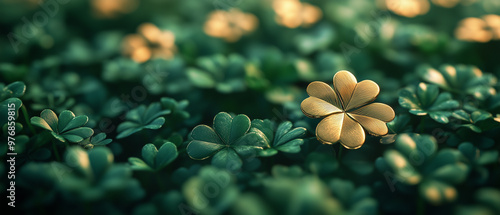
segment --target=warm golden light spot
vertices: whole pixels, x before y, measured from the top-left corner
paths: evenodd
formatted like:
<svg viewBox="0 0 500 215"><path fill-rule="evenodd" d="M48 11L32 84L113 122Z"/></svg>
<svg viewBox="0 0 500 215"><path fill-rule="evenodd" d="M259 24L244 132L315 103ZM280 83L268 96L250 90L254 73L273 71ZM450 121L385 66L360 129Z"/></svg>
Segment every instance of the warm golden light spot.
<svg viewBox="0 0 500 215"><path fill-rule="evenodd" d="M403 134L399 136L399 139L403 142L407 144L407 146L408 146L412 149L416 149L416 143L410 136L406 134Z"/></svg>
<svg viewBox="0 0 500 215"><path fill-rule="evenodd" d="M272 6L276 14L275 18L278 24L282 25L289 28L296 28L300 26L304 27L308 27L317 22L322 18L322 13L321 9L313 5L307 3L303 3L298 0L273 0Z"/></svg>
<svg viewBox="0 0 500 215"><path fill-rule="evenodd" d="M424 91L428 90L427 89L427 85L425 83L421 82L419 85L419 89L420 88Z"/></svg>
<svg viewBox="0 0 500 215"><path fill-rule="evenodd" d="M204 32L208 35L214 37L221 38L229 42L234 42L240 39L244 35L248 34L252 32L256 29L258 25L258 21L257 17L252 14L243 12L237 9L232 9L228 11L221 10L217 10L210 13L207 20L204 25Z"/></svg>
<svg viewBox="0 0 500 215"><path fill-rule="evenodd" d="M403 168L407 166L407 162L406 159L399 154L393 153L395 154L392 154L391 158L393 159L394 163L397 168Z"/></svg>
<svg viewBox="0 0 500 215"><path fill-rule="evenodd" d="M445 69L446 73L451 77L455 77L456 75L456 71L455 67L451 66L446 66Z"/></svg>
<svg viewBox="0 0 500 215"><path fill-rule="evenodd" d="M435 83L437 83L443 85L447 82L446 81L443 76L440 72L433 68L430 68L426 74L425 73L425 77L427 80L431 80Z"/></svg>
<svg viewBox="0 0 500 215"><path fill-rule="evenodd" d="M430 198L430 200L435 203L439 203L441 200L439 191L435 188L431 187L429 188L425 191L425 194L429 200Z"/></svg>
<svg viewBox="0 0 500 215"><path fill-rule="evenodd" d="M133 11L137 8L138 4L138 0L92 0L91 3L95 16L99 17L100 18L114 18L120 15L121 14L125 14L129 13Z"/></svg>
<svg viewBox="0 0 500 215"><path fill-rule="evenodd" d="M123 41L122 47L122 51L124 55L128 56L135 61L141 63L147 61L152 58L156 58L169 59L173 57L176 51L175 40L175 36L172 32L168 31L163 31L153 24L149 23L144 23L138 27L138 34L132 34L125 37Z"/></svg>
<svg viewBox="0 0 500 215"><path fill-rule="evenodd" d="M451 187L449 187L445 189L444 193L447 200L453 200L455 199L457 194L455 189Z"/></svg>
<svg viewBox="0 0 500 215"><path fill-rule="evenodd" d="M491 15L486 15L481 18L477 18L473 17L466 18L460 21L459 25L455 31L455 35L457 39L465 41L474 42L484 42L482 43L488 42L492 40L500 40L500 16L493 14L489 14Z"/></svg>
<svg viewBox="0 0 500 215"><path fill-rule="evenodd" d="M429 0L385 0L385 7L396 14L403 16L412 18L413 17L420 15L426 14L428 12L430 5L428 1Z"/></svg>
<svg viewBox="0 0 500 215"><path fill-rule="evenodd" d="M449 8L455 7L459 2L460 4L460 0L432 0L432 4L433 3L438 6Z"/></svg>

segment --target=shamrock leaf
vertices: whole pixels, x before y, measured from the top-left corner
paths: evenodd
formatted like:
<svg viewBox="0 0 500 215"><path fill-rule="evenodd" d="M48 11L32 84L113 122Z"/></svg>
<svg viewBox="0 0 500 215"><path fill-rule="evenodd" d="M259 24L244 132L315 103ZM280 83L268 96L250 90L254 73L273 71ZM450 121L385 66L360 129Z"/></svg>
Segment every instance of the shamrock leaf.
<svg viewBox="0 0 500 215"><path fill-rule="evenodd" d="M0 93L0 101L3 101L9 98L18 98L24 95L24 94L26 90L26 85L22 82L16 81L18 82L14 82L6 86L2 83L0 83L0 89L2 89L2 91Z"/></svg>
<svg viewBox="0 0 500 215"><path fill-rule="evenodd" d="M300 151L300 146L303 144L304 140L299 138L305 135L306 129L301 127L292 129L292 123L288 121L283 122L279 125L275 132L275 125L272 121L265 119L267 120L252 120L252 129L255 130L256 129L264 134L266 144L269 148L260 152L259 156L270 156L274 155L279 151L290 153L296 153Z"/></svg>
<svg viewBox="0 0 500 215"><path fill-rule="evenodd" d="M142 159L134 157L128 159L131 164L131 168L135 170L159 170L163 168L177 158L178 154L176 146L173 143L166 141L158 150L154 144L146 144L142 149Z"/></svg>
<svg viewBox="0 0 500 215"><path fill-rule="evenodd" d="M220 55L216 55L208 57L201 57L197 59L197 64L200 69L194 68L189 68L187 71L188 76L192 83L194 85L201 88L215 88L218 92L225 93L239 92L245 90L245 69L244 65L245 59L239 55L235 54L232 54L227 57Z"/></svg>
<svg viewBox="0 0 500 215"><path fill-rule="evenodd" d="M100 147L87 151L78 146L73 146L66 151L65 158L65 164L55 162L51 163L38 163L34 162L30 163L20 170L20 174L19 178L23 181L23 186L32 189L55 191L58 195L68 197L62 199L60 203L75 205L83 203L89 203L98 204L102 201L107 202L121 202L128 203L136 201L142 198L145 193L138 181L132 177L132 172L126 165L113 163L114 157L111 151L105 147ZM50 187L43 187L38 183L31 182L41 179L45 182L53 185Z"/></svg>
<svg viewBox="0 0 500 215"><path fill-rule="evenodd" d="M500 214L500 190L494 188L488 187L484 187L486 188L481 188L476 191L473 196L474 202L477 204L469 205L471 204L461 205L456 209L457 215L480 214L486 214L490 215L496 214Z"/></svg>
<svg viewBox="0 0 500 215"><path fill-rule="evenodd" d="M6 86L2 83L0 83L0 90L1 88L0 95L0 127L1 127L8 122L9 112L11 112L12 108L14 109L14 116L17 120L18 115L18 111L22 105L22 101L18 98L24 95L26 88L25 84L22 82L14 82Z"/></svg>
<svg viewBox="0 0 500 215"><path fill-rule="evenodd" d="M455 66L447 65L443 65L437 70L427 66L421 67L419 72L424 80L437 85L443 89L455 93L471 95L481 100L491 95L495 94L495 90L493 87L497 82L497 78L490 74L483 74L481 70L474 66L466 65L459 65Z"/></svg>
<svg viewBox="0 0 500 215"><path fill-rule="evenodd" d="M453 202L457 197L457 190L452 186L461 183L466 179L469 169L467 165L463 162L464 158L458 150L452 149L443 149L437 152L437 142L435 138L429 135L411 134L400 134L397 138L393 149L386 150L383 156L376 159L376 166L380 172L382 172L392 187L400 185L417 185L421 197L425 199L432 204L437 205L447 202Z"/></svg>
<svg viewBox="0 0 500 215"><path fill-rule="evenodd" d="M373 214L377 214L377 209L378 205L376 200L371 197L372 193L370 188L368 186L364 186L356 188L354 184L350 181L335 178L330 181L329 186L333 196L337 198L341 202L344 207L344 209L349 211L349 214L367 214L365 215Z"/></svg>
<svg viewBox="0 0 500 215"><path fill-rule="evenodd" d="M239 190L235 183L235 179L232 173L226 170L222 170L212 166L206 166L199 170L199 174L186 181L182 187L182 192L187 203L193 209L202 213L200 214L223 214L225 210L227 210L238 197L239 193ZM217 189L217 192L207 192L206 189ZM204 204L199 204L199 202L204 202ZM206 185L209 184L210 188Z"/></svg>
<svg viewBox="0 0 500 215"><path fill-rule="evenodd" d="M483 130L481 125L481 121L482 122L489 119L493 119L493 118L492 114L482 110L476 110L469 114L469 113L463 110L458 110L454 112L453 112L452 116L460 120L467 122L467 124L458 124L458 127L462 127L467 128L477 133L481 133Z"/></svg>
<svg viewBox="0 0 500 215"><path fill-rule="evenodd" d="M459 151L469 160L468 164L471 171L469 175L470 177L474 177L474 182L480 184L484 183L488 179L489 173L488 169L484 166L494 163L498 161L499 152L494 150L481 150L476 147L470 142L463 142L458 147Z"/></svg>
<svg viewBox="0 0 500 215"><path fill-rule="evenodd" d="M212 160L212 164L221 168L227 168L231 170L235 170L240 169L243 163L242 158L245 158L256 155L262 150L265 143L264 136L260 133L252 131L249 132L251 124L250 119L245 115L241 114L234 117L225 112L221 112L214 117L213 128L205 125L199 125L194 128L191 133L191 140L186 149L187 153L192 159L201 160L206 159L213 156Z"/></svg>
<svg viewBox="0 0 500 215"><path fill-rule="evenodd" d="M100 133L91 137L85 141L81 142L80 145L87 149L91 149L95 146L103 146L108 144L112 142L112 140L110 139L106 139L106 134L104 133Z"/></svg>
<svg viewBox="0 0 500 215"><path fill-rule="evenodd" d="M145 105L141 105L138 107L129 111L126 115L126 121L121 123L117 128L118 136L117 134L117 139L125 138L131 135L144 129L151 129L153 130L161 128L165 122L165 118L160 116L166 115L171 113L171 110L162 110L160 103L153 103L146 107Z"/></svg>
<svg viewBox="0 0 500 215"><path fill-rule="evenodd" d="M161 100L162 107L167 110L170 110L171 112L169 116L172 118L180 120L188 119L190 116L189 112L185 111L186 107L190 104L188 100L177 101L174 99L166 97L162 97Z"/></svg>
<svg viewBox="0 0 500 215"><path fill-rule="evenodd" d="M41 112L40 117L35 116L31 118L31 124L38 126L46 130L50 131L53 137L62 142L66 142L67 141L71 142L76 143L80 142L89 137L93 135L94 131L90 128L86 127L82 127L88 122L88 117L84 115L77 116L72 112L68 110L62 111L58 117L51 109L46 109Z"/></svg>
<svg viewBox="0 0 500 215"><path fill-rule="evenodd" d="M420 83L417 89L405 89L400 92L399 103L402 107L409 109L409 112L415 115L423 116L428 115L434 120L440 123L447 124L449 121L448 117L450 117L453 109L460 107L458 101L453 100L451 94L447 93L447 92L439 94L439 90L437 86L430 84Z"/></svg>
<svg viewBox="0 0 500 215"><path fill-rule="evenodd" d="M192 89L192 86L185 72L185 64L183 60L179 58L175 57L169 60L158 58L160 59L153 59L149 62L144 65L144 70L148 72L143 76L142 82L148 91L154 94L163 94L161 93L177 94L182 92L186 92Z"/></svg>

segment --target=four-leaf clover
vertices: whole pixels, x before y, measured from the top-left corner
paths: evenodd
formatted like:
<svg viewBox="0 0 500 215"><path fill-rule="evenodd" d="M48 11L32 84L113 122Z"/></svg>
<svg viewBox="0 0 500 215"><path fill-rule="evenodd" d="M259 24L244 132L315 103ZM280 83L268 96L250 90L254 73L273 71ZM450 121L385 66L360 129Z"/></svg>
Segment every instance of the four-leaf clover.
<svg viewBox="0 0 500 215"><path fill-rule="evenodd" d="M385 123L394 119L395 113L391 107L385 104L379 103L368 104L376 98L380 90L378 85L374 81L366 80L358 83L354 75L347 71L338 71L333 78L333 88L323 82L316 81L311 83L307 88L307 92L310 97L304 100L301 104L301 108L304 114L311 118L319 118L326 117L316 126L316 136L323 144L332 144L339 141L343 146L349 149L356 149L361 147L365 140L365 130L374 135L384 135L389 132Z"/></svg>

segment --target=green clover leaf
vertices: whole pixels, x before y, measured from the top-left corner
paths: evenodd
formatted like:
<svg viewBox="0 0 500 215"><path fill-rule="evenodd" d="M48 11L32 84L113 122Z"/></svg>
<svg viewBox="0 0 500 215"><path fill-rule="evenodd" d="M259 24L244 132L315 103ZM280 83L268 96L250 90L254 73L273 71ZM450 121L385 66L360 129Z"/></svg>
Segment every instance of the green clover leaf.
<svg viewBox="0 0 500 215"><path fill-rule="evenodd" d="M145 105L141 105L138 107L129 111L126 115L126 121L121 123L117 128L118 136L117 134L117 139L121 139L129 136L144 129L150 129L155 130L161 128L165 122L165 118L160 116L166 115L171 113L171 110L162 110L160 103L153 103L146 107Z"/></svg>
<svg viewBox="0 0 500 215"><path fill-rule="evenodd" d="M40 117L36 116L31 118L31 124L38 126L46 130L50 131L53 137L62 142L66 142L67 141L71 142L76 143L80 142L89 137L93 135L94 131L90 128L86 127L82 127L88 122L88 117L85 115L77 116L72 112L68 110L62 111L58 117L51 109L46 109L41 112Z"/></svg>
<svg viewBox="0 0 500 215"><path fill-rule="evenodd" d="M430 84L420 83L417 89L405 89L400 92L399 100L399 104L403 107L409 109L410 113L421 116L428 115L437 122L445 124L449 122L448 116L450 117L453 109L460 107L458 101L453 100L451 94L447 93L443 93L439 94L439 90L437 86Z"/></svg>
<svg viewBox="0 0 500 215"><path fill-rule="evenodd" d="M131 164L131 168L135 170L146 170L150 171L153 170L157 171L163 168L177 158L178 154L176 144L166 141L158 150L154 144L146 144L142 149L142 159L134 157L128 159Z"/></svg>
<svg viewBox="0 0 500 215"><path fill-rule="evenodd" d="M200 88L215 88L218 92L225 93L239 92L245 90L245 59L239 55L235 54L232 54L227 57L221 54L207 57L201 57L197 59L197 66L201 69L195 68L187 68L187 75L193 85Z"/></svg>
<svg viewBox="0 0 500 215"><path fill-rule="evenodd" d="M212 164L218 167L234 170L240 169L243 163L242 158L246 158L252 156L256 156L265 146L264 134L251 131L249 132L251 124L250 119L245 115L241 114L234 117L225 112L221 112L214 117L213 128L205 125L199 125L194 128L191 133L191 140L186 149L188 154L192 159L201 160L206 159L213 156L212 160Z"/></svg>
<svg viewBox="0 0 500 215"><path fill-rule="evenodd" d="M457 197L457 190L452 186L462 183L467 177L469 170L468 166L463 162L464 158L458 150L454 149L444 149L437 151L437 146L436 139L430 135L410 134L402 134L398 136L393 149L386 150L384 155L376 160L376 166L380 172L384 174L389 183L394 183L390 186L398 185L399 182L405 185L418 185L420 196L435 205L454 201Z"/></svg>
<svg viewBox="0 0 500 215"><path fill-rule="evenodd" d="M87 149L91 149L95 146L103 146L108 144L112 142L112 140L110 139L106 139L106 134L104 133L100 133L96 135L95 135L80 143L83 147Z"/></svg>
<svg viewBox="0 0 500 215"><path fill-rule="evenodd" d="M304 139L299 139L306 133L306 129L302 127L292 129L292 123L288 121L284 122L279 125L275 132L275 125L272 121L265 119L267 120L252 120L252 131L259 131L263 133L265 137L265 141L268 149L265 149L258 154L261 156L270 156L274 155L279 151L290 153L298 153L300 150L300 146L304 143Z"/></svg>
<svg viewBox="0 0 500 215"><path fill-rule="evenodd" d="M1 127L9 121L8 119L8 115L11 104L14 104L15 108L15 113L14 117L17 119L18 115L19 117L18 111L21 107L22 105L22 101L18 98L24 95L26 89L26 85L22 82L14 82L6 86L2 83L0 83L0 90L1 88L0 95L0 127Z"/></svg>
<svg viewBox="0 0 500 215"><path fill-rule="evenodd" d="M337 198L342 204L345 210L349 211L349 214L367 214L365 215L373 214L377 214L377 210L378 204L376 200L371 197L372 193L371 189L367 186L355 187L354 183L350 181L336 178L329 181L329 186L333 196Z"/></svg>
<svg viewBox="0 0 500 215"><path fill-rule="evenodd" d="M496 77L490 74L483 74L481 70L474 66L466 65L458 65L454 66L450 65L442 65L439 70L426 66L420 68L419 72L422 78L426 81L437 85L443 89L455 93L475 96L474 97L481 100L495 93L493 86L497 83Z"/></svg>

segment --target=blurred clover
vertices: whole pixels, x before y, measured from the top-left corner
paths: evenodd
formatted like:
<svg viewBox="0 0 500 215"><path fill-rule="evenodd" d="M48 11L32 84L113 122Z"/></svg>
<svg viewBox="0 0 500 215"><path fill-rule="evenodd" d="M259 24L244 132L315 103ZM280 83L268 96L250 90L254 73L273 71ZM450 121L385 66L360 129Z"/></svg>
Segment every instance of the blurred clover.
<svg viewBox="0 0 500 215"><path fill-rule="evenodd" d="M500 16L495 14L489 14L481 17L482 18L470 17L466 18L460 21L455 31L455 35L457 39L470 42L479 42L484 43L488 42L492 40L500 40L500 25L498 24L500 21Z"/></svg>
<svg viewBox="0 0 500 215"><path fill-rule="evenodd" d="M316 136L323 144L331 144L339 142L347 149L357 149L361 147L365 140L365 130L374 135L380 136L388 133L386 122L392 121L395 116L394 110L390 106L380 103L371 103L377 96L380 90L378 85L374 81L366 80L358 83L354 75L347 71L338 71L333 78L333 88L323 82L316 81L309 84L307 88L307 92L310 96L301 103L301 108L304 114L311 118L321 118L326 117L316 126Z"/></svg>
<svg viewBox="0 0 500 215"><path fill-rule="evenodd" d="M26 89L26 85L22 82L14 82L6 86L2 83L0 83L0 90L1 88L0 95L0 128L9 121L8 119L10 107L14 109L15 113L14 117L17 119L18 115L18 111L22 105L22 101L18 98L24 95ZM12 105L10 104L14 104L14 107Z"/></svg>
<svg viewBox="0 0 500 215"><path fill-rule="evenodd" d="M463 110L456 110L458 111L454 111L452 115L453 117L463 121L467 124L457 123L457 127L462 127L467 128L477 133L480 133L484 130L480 128L482 127L486 127L486 129L490 129L494 127L492 126L481 126L481 122L485 122L484 121L489 119L493 119L493 117L491 113L485 111L479 110L473 111L473 112L469 114L469 113Z"/></svg>
<svg viewBox="0 0 500 215"><path fill-rule="evenodd" d="M483 74L481 70L474 66L466 65L458 65L454 66L448 65L443 65L437 70L433 68L426 66L419 68L419 73L425 81L435 84L445 90L453 93L471 95L476 99L483 100L489 96L496 94L496 90L492 87L497 84L497 78L490 74Z"/></svg>
<svg viewBox="0 0 500 215"><path fill-rule="evenodd" d="M258 20L256 16L252 14L243 12L236 8L232 8L228 10L217 10L210 13L204 25L203 29L206 34L213 37L221 38L229 42L233 42L237 41L244 35L248 34L252 32L257 28L258 24Z"/></svg>
<svg viewBox="0 0 500 215"><path fill-rule="evenodd" d="M185 111L185 110L189 104L189 101L187 100L175 101L177 100L170 98L166 97L162 97L160 102L162 106L162 108L166 110L170 110L170 112L169 117L174 119L175 120L184 120L189 118L190 116L189 112Z"/></svg>
<svg viewBox="0 0 500 215"><path fill-rule="evenodd" d="M412 18L417 16L426 14L429 10L430 6L430 3L426 0L415 0L409 1L389 0L383 0L382 3L383 4L385 3L384 7L388 9L398 15Z"/></svg>
<svg viewBox="0 0 500 215"><path fill-rule="evenodd" d="M142 159L134 157L129 158L128 160L133 170L141 170L156 171L160 170L176 159L178 154L176 146L172 142L165 141L158 150L155 145L150 143L145 145L142 149Z"/></svg>
<svg viewBox="0 0 500 215"><path fill-rule="evenodd" d="M225 93L242 92L245 88L245 59L237 54L232 54L227 57L220 54L210 56L208 57L199 57L196 61L196 63L199 68L188 68L186 72L192 84L197 87L204 88L215 88L218 92Z"/></svg>
<svg viewBox="0 0 500 215"><path fill-rule="evenodd" d="M448 202L452 202L458 197L458 192L453 186L461 183L466 180L469 169L467 165L463 162L465 159L459 151L455 149L442 149L437 152L437 144L434 136L415 134L402 134L398 136L393 149L386 150L383 155L376 160L376 166L380 172L384 175L392 190L401 183L410 186L418 185L419 195L430 203L438 205Z"/></svg>
<svg viewBox="0 0 500 215"><path fill-rule="evenodd" d="M463 204L458 205L456 209L456 215L480 214L489 215L500 214L500 190L497 188L486 187L475 190L475 192L472 196L476 204L467 204L463 205Z"/></svg>
<svg viewBox="0 0 500 215"><path fill-rule="evenodd" d="M166 110L161 107L160 103L156 102L151 104L147 108L145 105L141 105L138 107L127 112L125 117L126 121L121 123L117 128L117 132L119 133L116 138L121 139L129 136L145 129L150 129L155 130L161 128L165 122L165 118L161 116L171 114L171 110Z"/></svg>
<svg viewBox="0 0 500 215"><path fill-rule="evenodd" d="M272 0L272 7L276 14L276 19L277 23L286 27L291 28L296 28L300 26L304 27L308 27L317 22L322 18L323 14L320 8L316 6L297 0Z"/></svg>
<svg viewBox="0 0 500 215"><path fill-rule="evenodd" d="M65 155L65 164L57 163L28 163L21 171L19 177L20 182L23 186L43 190L39 183L32 183L41 179L43 183L49 183L53 185L44 189L52 190L65 197L61 199L62 202L73 207L78 207L79 204L92 203L93 207L105 202L115 202L128 203L136 201L142 198L145 193L137 180L132 177L132 171L126 165L118 164L113 164L114 156L108 148L104 147L100 147L87 151L78 146L75 146L68 149Z"/></svg>
<svg viewBox="0 0 500 215"><path fill-rule="evenodd" d="M212 164L220 168L225 168L232 171L240 169L243 164L243 159L257 156L266 144L264 134L250 130L251 124L250 119L245 115L241 114L234 117L225 112L221 112L214 117L213 128L205 125L198 125L192 130L190 136L192 139L187 146L186 151L191 158L197 160L203 160L213 156L212 160Z"/></svg>
<svg viewBox="0 0 500 215"><path fill-rule="evenodd" d="M322 23L297 35L293 39L296 46L299 52L304 55L308 55L313 53L317 51L324 50L334 41L335 32L332 26L326 23ZM341 69L346 69L345 67ZM337 69L333 71L338 71Z"/></svg>
<svg viewBox="0 0 500 215"><path fill-rule="evenodd" d="M335 178L329 182L329 186L333 196L337 198L342 204L343 208L347 211L346 214L356 214L373 215L377 214L378 203L375 199L371 197L372 193L370 188L368 186L364 186L356 188L353 182L346 180L339 179Z"/></svg>
<svg viewBox="0 0 500 215"><path fill-rule="evenodd" d="M404 89L400 92L399 103L402 107L409 109L409 112L415 115L422 116L429 115L430 119L431 118L437 122L445 124L449 122L448 116L450 117L453 110L459 107L458 101L453 100L451 94L446 92L440 94L437 86L432 84L420 83L416 89L412 88Z"/></svg>
<svg viewBox="0 0 500 215"><path fill-rule="evenodd" d="M318 80L325 81L330 80L332 72L337 71L349 69L348 62L347 64L346 59L342 54L330 51L331 50L324 50L326 51L319 52L314 61L312 62L306 59L298 59L294 61L295 66L298 73L301 79L308 81Z"/></svg>
<svg viewBox="0 0 500 215"><path fill-rule="evenodd" d="M108 60L103 63L103 71L101 76L103 80L112 82L129 81L134 81L140 79L141 75L145 72L141 69L141 65L133 60L122 57L117 58Z"/></svg>
<svg viewBox="0 0 500 215"><path fill-rule="evenodd" d="M123 49L123 54L129 57L133 60L139 63L145 62L153 58L157 58L168 59L172 58L177 50L175 43L175 36L173 32L166 30L161 30L155 25L151 23L142 23L138 28L138 34L133 34L126 36L123 40L122 51Z"/></svg>
<svg viewBox="0 0 500 215"><path fill-rule="evenodd" d="M277 165L272 169L273 177L262 178L263 191L266 202L274 208L273 214L298 214L300 210L300 214L342 214L343 210L342 205L337 199L332 196L326 184L318 177L311 175L302 175L303 172L292 167L285 169ZM278 167L282 170L277 171Z"/></svg>
<svg viewBox="0 0 500 215"><path fill-rule="evenodd" d="M93 146L102 146L107 145L113 141L110 139L106 139L106 134L104 133L100 133L98 134L93 136L80 143L85 149L91 149L95 147Z"/></svg>
<svg viewBox="0 0 500 215"><path fill-rule="evenodd" d="M164 94L162 93L176 94L189 91L192 89L192 85L185 72L185 64L183 60L179 57L175 57L167 60L165 59L155 59L143 65L144 69L140 71L140 75L146 71L146 73L142 80L143 85L150 92L154 94Z"/></svg>
<svg viewBox="0 0 500 215"><path fill-rule="evenodd" d="M232 204L238 197L239 193L239 190L235 183L235 180L233 176L230 172L216 168L212 166L205 166L199 171L198 175L190 178L186 181L182 187L182 192L186 201L190 207L201 214L223 214ZM203 205L199 203L203 201ZM218 192L212 192L216 190Z"/></svg>
<svg viewBox="0 0 500 215"><path fill-rule="evenodd" d="M301 127L292 129L292 123L288 121L280 123L277 129L275 123L267 119L265 120L256 120L258 119L252 121L251 126L252 126L251 131L255 131L263 133L266 146L263 151L258 154L265 157L275 155L279 151L290 153L296 153L300 152L300 146L303 144L304 140L300 138L306 133L306 129Z"/></svg>
<svg viewBox="0 0 500 215"><path fill-rule="evenodd" d="M32 98L33 102L30 107L34 110L39 111L46 109L52 109L57 112L61 112L68 109L72 108L76 102L74 98L73 98L65 91L55 91L46 93L43 91L39 91L44 94L30 94L29 97ZM35 89L29 91L33 92Z"/></svg>
<svg viewBox="0 0 500 215"><path fill-rule="evenodd" d="M473 179L475 183L480 184L484 184L487 180L489 176L489 170L484 166L491 164L497 163L499 156L499 152L495 150L481 150L476 147L470 142L463 142L458 147L459 151L468 159L467 165L468 163L470 171L469 177Z"/></svg>
<svg viewBox="0 0 500 215"><path fill-rule="evenodd" d="M91 128L85 127L84 126L88 121L88 117L84 115L77 116L72 112L68 110L62 111L58 117L51 109L46 109L41 112L40 117L35 116L31 118L31 124L35 125L49 131L53 137L62 142L66 142L67 141L71 142L76 143L83 141L83 140L92 136L94 132Z"/></svg>

